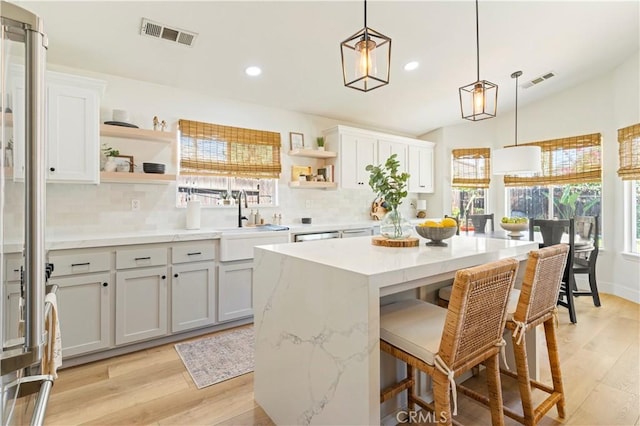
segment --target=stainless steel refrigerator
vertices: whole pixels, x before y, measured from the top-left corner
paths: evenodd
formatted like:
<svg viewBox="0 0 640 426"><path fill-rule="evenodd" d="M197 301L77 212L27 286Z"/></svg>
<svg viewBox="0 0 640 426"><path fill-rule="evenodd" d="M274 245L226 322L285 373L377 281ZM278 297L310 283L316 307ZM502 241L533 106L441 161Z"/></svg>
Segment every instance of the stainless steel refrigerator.
<svg viewBox="0 0 640 426"><path fill-rule="evenodd" d="M53 379L50 375L41 374L40 365L45 347L45 300L47 273L44 245L45 204L45 168L44 75L47 41L42 22L36 15L11 3L0 1L1 34L0 43L0 110L2 114L0 141L1 146L0 167L0 274L2 281L0 288L0 337L3 347L0 357L2 403L0 407L1 424L42 424ZM10 279L17 280L18 294L14 298L8 289Z"/></svg>

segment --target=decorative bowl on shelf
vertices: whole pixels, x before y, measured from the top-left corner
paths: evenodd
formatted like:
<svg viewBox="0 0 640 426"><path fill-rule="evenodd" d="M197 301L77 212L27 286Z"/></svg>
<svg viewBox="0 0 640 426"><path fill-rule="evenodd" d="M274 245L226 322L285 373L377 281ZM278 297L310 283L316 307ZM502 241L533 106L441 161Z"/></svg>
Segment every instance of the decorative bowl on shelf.
<svg viewBox="0 0 640 426"><path fill-rule="evenodd" d="M517 239L522 237L521 232L529 229L529 225L528 221L517 223L506 223L500 222L500 225L504 230L509 231L508 235L510 238Z"/></svg>
<svg viewBox="0 0 640 426"><path fill-rule="evenodd" d="M420 236L429 240L425 245L432 246L437 246L444 247L448 244L442 241L449 238L455 235L457 227L438 227L416 226L416 231Z"/></svg>
<svg viewBox="0 0 640 426"><path fill-rule="evenodd" d="M156 163L143 163L143 169L144 173L164 174L165 172L165 166L164 164Z"/></svg>

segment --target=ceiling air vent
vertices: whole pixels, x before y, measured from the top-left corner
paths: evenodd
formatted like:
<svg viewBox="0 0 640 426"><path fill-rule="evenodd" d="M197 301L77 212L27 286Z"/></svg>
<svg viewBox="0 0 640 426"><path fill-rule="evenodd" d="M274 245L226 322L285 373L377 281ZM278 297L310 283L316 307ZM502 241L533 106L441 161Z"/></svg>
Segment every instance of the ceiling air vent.
<svg viewBox="0 0 640 426"><path fill-rule="evenodd" d="M543 82L555 76L554 72L551 71L546 73L531 80L525 82L520 86L525 89L529 88L535 85Z"/></svg>
<svg viewBox="0 0 640 426"><path fill-rule="evenodd" d="M141 35L145 35L151 37L166 40L191 47L195 41L198 34L194 32L187 31L167 26L150 20L146 18L142 19Z"/></svg>

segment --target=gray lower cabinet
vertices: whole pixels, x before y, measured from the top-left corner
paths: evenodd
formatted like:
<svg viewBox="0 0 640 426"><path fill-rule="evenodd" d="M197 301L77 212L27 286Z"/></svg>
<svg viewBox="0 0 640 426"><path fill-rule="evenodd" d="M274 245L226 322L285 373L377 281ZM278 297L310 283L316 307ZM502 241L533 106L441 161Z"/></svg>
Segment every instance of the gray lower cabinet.
<svg viewBox="0 0 640 426"><path fill-rule="evenodd" d="M3 326L4 324L3 343L4 347L8 347L13 346L21 341L19 338L19 313L20 291L20 282L14 282L7 282L4 287L4 297L5 297L3 309L4 319Z"/></svg>
<svg viewBox="0 0 640 426"><path fill-rule="evenodd" d="M116 345L130 343L166 335L168 331L168 287L167 266L120 270L116 271L116 300L115 339Z"/></svg>
<svg viewBox="0 0 640 426"><path fill-rule="evenodd" d="M227 321L247 317L253 315L252 287L253 269L253 259L247 261L227 262L220 262L218 269L218 322Z"/></svg>
<svg viewBox="0 0 640 426"><path fill-rule="evenodd" d="M215 266L214 261L206 262L186 263L172 266L171 291L172 322L171 327L171 332L178 332L214 324L216 320L216 297Z"/></svg>
<svg viewBox="0 0 640 426"><path fill-rule="evenodd" d="M57 299L62 345L63 358L108 348L110 344L111 326L111 292L113 287L110 272L77 276L57 277L51 281L59 286L57 293Z"/></svg>

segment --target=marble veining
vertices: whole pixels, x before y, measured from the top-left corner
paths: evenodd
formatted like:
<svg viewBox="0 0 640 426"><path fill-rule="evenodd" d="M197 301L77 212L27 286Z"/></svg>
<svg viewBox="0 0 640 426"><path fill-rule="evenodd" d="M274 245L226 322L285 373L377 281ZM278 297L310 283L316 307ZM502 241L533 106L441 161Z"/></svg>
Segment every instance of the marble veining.
<svg viewBox="0 0 640 426"><path fill-rule="evenodd" d="M381 295L426 285L444 278L452 278L456 270L501 258L514 256L522 260L529 251L537 247L536 243L456 237L447 248L421 246L415 248L399 249L371 246L370 237L259 246L255 248L254 269L254 304L256 335L256 361L254 391L256 400L276 424L368 425L381 423L380 399L379 307Z"/></svg>

